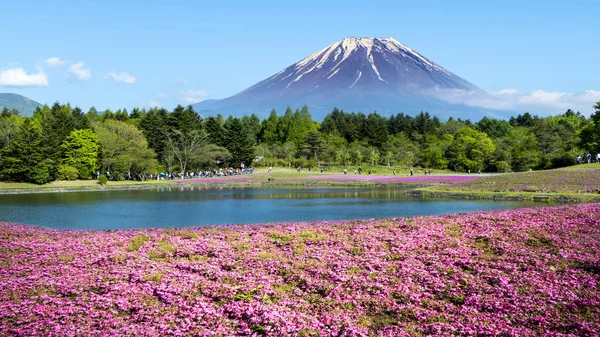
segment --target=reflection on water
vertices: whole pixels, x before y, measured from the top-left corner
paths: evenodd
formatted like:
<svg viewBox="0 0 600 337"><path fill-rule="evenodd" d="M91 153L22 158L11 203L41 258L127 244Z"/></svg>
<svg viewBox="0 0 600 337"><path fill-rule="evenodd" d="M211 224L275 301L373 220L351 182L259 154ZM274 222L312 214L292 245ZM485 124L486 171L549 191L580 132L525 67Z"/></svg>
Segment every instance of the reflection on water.
<svg viewBox="0 0 600 337"><path fill-rule="evenodd" d="M258 188L204 188L200 186L177 186L148 190L60 193L17 195L0 195L0 221L30 224L63 229L116 229L154 227L179 227L218 224L226 224L356 219L427 215L532 206L537 204L522 202L492 201L470 201L414 198L406 196L404 189L388 187L374 188L322 188L300 187Z"/></svg>

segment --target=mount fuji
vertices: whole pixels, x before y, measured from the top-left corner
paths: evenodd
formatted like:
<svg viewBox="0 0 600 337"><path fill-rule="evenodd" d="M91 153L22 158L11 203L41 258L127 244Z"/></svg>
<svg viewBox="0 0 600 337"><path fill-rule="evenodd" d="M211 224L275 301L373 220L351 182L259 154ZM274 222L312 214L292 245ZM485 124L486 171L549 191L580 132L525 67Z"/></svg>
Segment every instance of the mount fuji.
<svg viewBox="0 0 600 337"><path fill-rule="evenodd" d="M450 116L472 118L483 117L484 113L482 109L459 104L453 104L444 96L450 96L454 93L485 94L485 91L456 75L392 38L358 38L350 37L334 43L312 54L266 79L230 97L218 100L208 100L195 104L194 108L204 114L216 113L238 115L255 113L264 118L274 108L281 113L288 106L295 109L307 104L315 120L320 120L335 107L348 111L369 113L375 111L385 114L403 112L413 115L423 110L442 117Z"/></svg>

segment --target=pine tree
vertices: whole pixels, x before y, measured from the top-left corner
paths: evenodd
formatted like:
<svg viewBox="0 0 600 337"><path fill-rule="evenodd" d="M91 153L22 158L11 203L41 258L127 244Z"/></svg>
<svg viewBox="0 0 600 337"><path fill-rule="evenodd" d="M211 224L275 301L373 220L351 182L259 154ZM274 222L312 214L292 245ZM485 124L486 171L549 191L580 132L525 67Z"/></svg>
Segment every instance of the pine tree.
<svg viewBox="0 0 600 337"><path fill-rule="evenodd" d="M157 110L156 108L151 110L140 119L139 123L139 127L148 141L148 146L154 150L158 158L163 158L167 145L166 136L167 129L168 111L162 108Z"/></svg>
<svg viewBox="0 0 600 337"><path fill-rule="evenodd" d="M0 177L4 180L19 182L29 182L41 184L49 182L51 178L49 165L45 161L45 153L43 143L44 139L42 135L42 130L38 122L33 119L27 118L14 138L9 146L0 157Z"/></svg>
<svg viewBox="0 0 600 337"><path fill-rule="evenodd" d="M278 128L280 118L277 114L275 109L273 109L270 114L268 118L264 120L261 125L260 140L262 142L270 145L278 143L277 127Z"/></svg>
<svg viewBox="0 0 600 337"><path fill-rule="evenodd" d="M206 118L204 127L207 133L208 137L210 143L215 144L219 146L224 146L225 142L225 130L221 122L223 118L214 117L210 117Z"/></svg>
<svg viewBox="0 0 600 337"><path fill-rule="evenodd" d="M254 161L254 150L253 143L243 126L242 122L237 118L233 118L228 125L227 132L227 142L225 147L229 150L232 156L233 165L238 166L243 162L247 167Z"/></svg>

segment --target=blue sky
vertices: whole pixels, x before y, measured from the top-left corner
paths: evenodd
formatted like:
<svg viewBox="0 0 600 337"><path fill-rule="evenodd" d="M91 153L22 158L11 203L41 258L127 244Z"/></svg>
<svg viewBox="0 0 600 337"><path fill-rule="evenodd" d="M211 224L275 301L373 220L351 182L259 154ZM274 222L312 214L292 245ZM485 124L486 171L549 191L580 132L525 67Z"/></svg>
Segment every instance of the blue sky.
<svg viewBox="0 0 600 337"><path fill-rule="evenodd" d="M308 1L284 3L280 1L228 1L219 3L204 1L127 1L22 1L2 2L0 69L0 92L16 92L43 103L68 102L86 109L93 105L99 109L157 105L170 108L208 98L222 98L232 95L298 61L309 54L345 37L393 37L437 63L478 86L502 97L515 109L559 112L569 107L590 113L592 102L600 100L600 20L596 17L600 9L600 1Z"/></svg>

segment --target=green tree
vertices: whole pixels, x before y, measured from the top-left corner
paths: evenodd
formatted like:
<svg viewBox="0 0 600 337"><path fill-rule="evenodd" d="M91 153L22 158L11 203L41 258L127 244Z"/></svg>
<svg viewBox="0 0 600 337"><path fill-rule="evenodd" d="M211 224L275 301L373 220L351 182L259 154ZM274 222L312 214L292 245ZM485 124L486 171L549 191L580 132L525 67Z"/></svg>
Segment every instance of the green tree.
<svg viewBox="0 0 600 337"><path fill-rule="evenodd" d="M475 129L482 132L486 133L490 138L495 139L501 138L507 136L512 129L512 125L508 122L504 120L494 119L486 117L483 117L480 121L475 124Z"/></svg>
<svg viewBox="0 0 600 337"><path fill-rule="evenodd" d="M165 158L169 157L170 154L164 154L168 147L166 137L168 125L168 111L164 109L153 108L142 117L139 122L139 127L148 141L148 146L154 150L158 158L159 158L165 162Z"/></svg>
<svg viewBox="0 0 600 337"><path fill-rule="evenodd" d="M469 170L473 171L480 170L484 170L488 165L492 155L495 150L495 146L493 142L485 133L466 127L457 131L454 135L453 140L446 153L449 163L449 168L456 171L462 171Z"/></svg>
<svg viewBox="0 0 600 337"><path fill-rule="evenodd" d="M379 163L380 157L379 151L375 148L371 148L370 152L369 153L369 161L371 166L375 166Z"/></svg>
<svg viewBox="0 0 600 337"><path fill-rule="evenodd" d="M215 117L211 116L205 119L204 124L205 124L204 128L207 133L209 143L215 144L219 146L225 146L225 133L224 122L222 117L220 114Z"/></svg>
<svg viewBox="0 0 600 337"><path fill-rule="evenodd" d="M540 154L538 150L538 142L532 130L524 127L517 127L510 131L508 136L502 139L502 141L508 149L510 155L510 159L509 163L511 168L515 171L524 171L535 168L538 166L540 159Z"/></svg>
<svg viewBox="0 0 600 337"><path fill-rule="evenodd" d="M13 138L14 138L19 131L21 126L24 120L17 115L13 114L9 114L0 117L0 149L9 147Z"/></svg>
<svg viewBox="0 0 600 337"><path fill-rule="evenodd" d="M369 114L364 124L363 133L364 136L369 145L374 146L380 148L387 142L388 136L388 125L387 120L383 117L376 113L371 113L373 114Z"/></svg>
<svg viewBox="0 0 600 337"><path fill-rule="evenodd" d="M310 131L305 137L304 143L305 145L304 150L306 157L310 159L312 158L319 162L320 162L321 155L323 151L323 140L320 134L316 131Z"/></svg>
<svg viewBox="0 0 600 337"><path fill-rule="evenodd" d="M270 113L269 117L262 121L261 125L260 138L260 143L271 144L269 145L275 144L279 142L279 138L277 133L277 129L279 124L279 117L274 109Z"/></svg>
<svg viewBox="0 0 600 337"><path fill-rule="evenodd" d="M226 131L227 142L226 147L232 155L232 164L238 167L243 162L247 167L251 165L254 159L254 149L253 142L249 136L245 131L242 122L237 118L233 118Z"/></svg>
<svg viewBox="0 0 600 337"><path fill-rule="evenodd" d="M220 166L229 162L232 158L231 152L225 148L221 146L214 144L209 144L199 149L199 151L195 165L201 168L210 168Z"/></svg>
<svg viewBox="0 0 600 337"><path fill-rule="evenodd" d="M49 166L45 158L44 140L41 127L38 121L30 118L26 118L19 131L12 140L9 147L4 149L0 158L0 177L4 180L19 182L28 182L42 184L49 182L52 178L50 174Z"/></svg>
<svg viewBox="0 0 600 337"><path fill-rule="evenodd" d="M132 176L133 173L139 174L148 173L156 167L155 153L152 149L148 148L148 144L142 132L132 125L116 120L107 120L103 122L97 122L93 124L94 130L100 140L102 159L101 164L104 172L109 171L114 178L128 174Z"/></svg>
<svg viewBox="0 0 600 337"><path fill-rule="evenodd" d="M386 151L394 154L394 158L402 165L409 167L413 166L420 153L420 147L416 144L410 140L406 133L401 132L391 136L390 136L387 143L384 147Z"/></svg>
<svg viewBox="0 0 600 337"><path fill-rule="evenodd" d="M100 148L100 140L94 131L90 129L83 129L81 130L74 130L65 140L61 146L63 153L63 158L61 162L63 165L67 165L77 169L79 179L89 179L98 166L98 160Z"/></svg>
<svg viewBox="0 0 600 337"><path fill-rule="evenodd" d="M261 122L259 118L255 113L250 115L244 115L241 120L245 130L247 131L251 139L255 145L259 143L258 142L261 130Z"/></svg>
<svg viewBox="0 0 600 337"><path fill-rule="evenodd" d="M53 167L57 165L62 156L62 150L60 146L66 138L76 127L76 123L73 114L73 109L68 105L60 105L59 103L55 103L51 108L44 107L39 111L34 112L34 118L39 121L43 131L44 141L44 146L47 150L46 157Z"/></svg>
<svg viewBox="0 0 600 337"><path fill-rule="evenodd" d="M582 129L581 134L581 139L583 148L588 151L593 152L600 151L600 101L594 105L595 112L591 116L591 121Z"/></svg>

